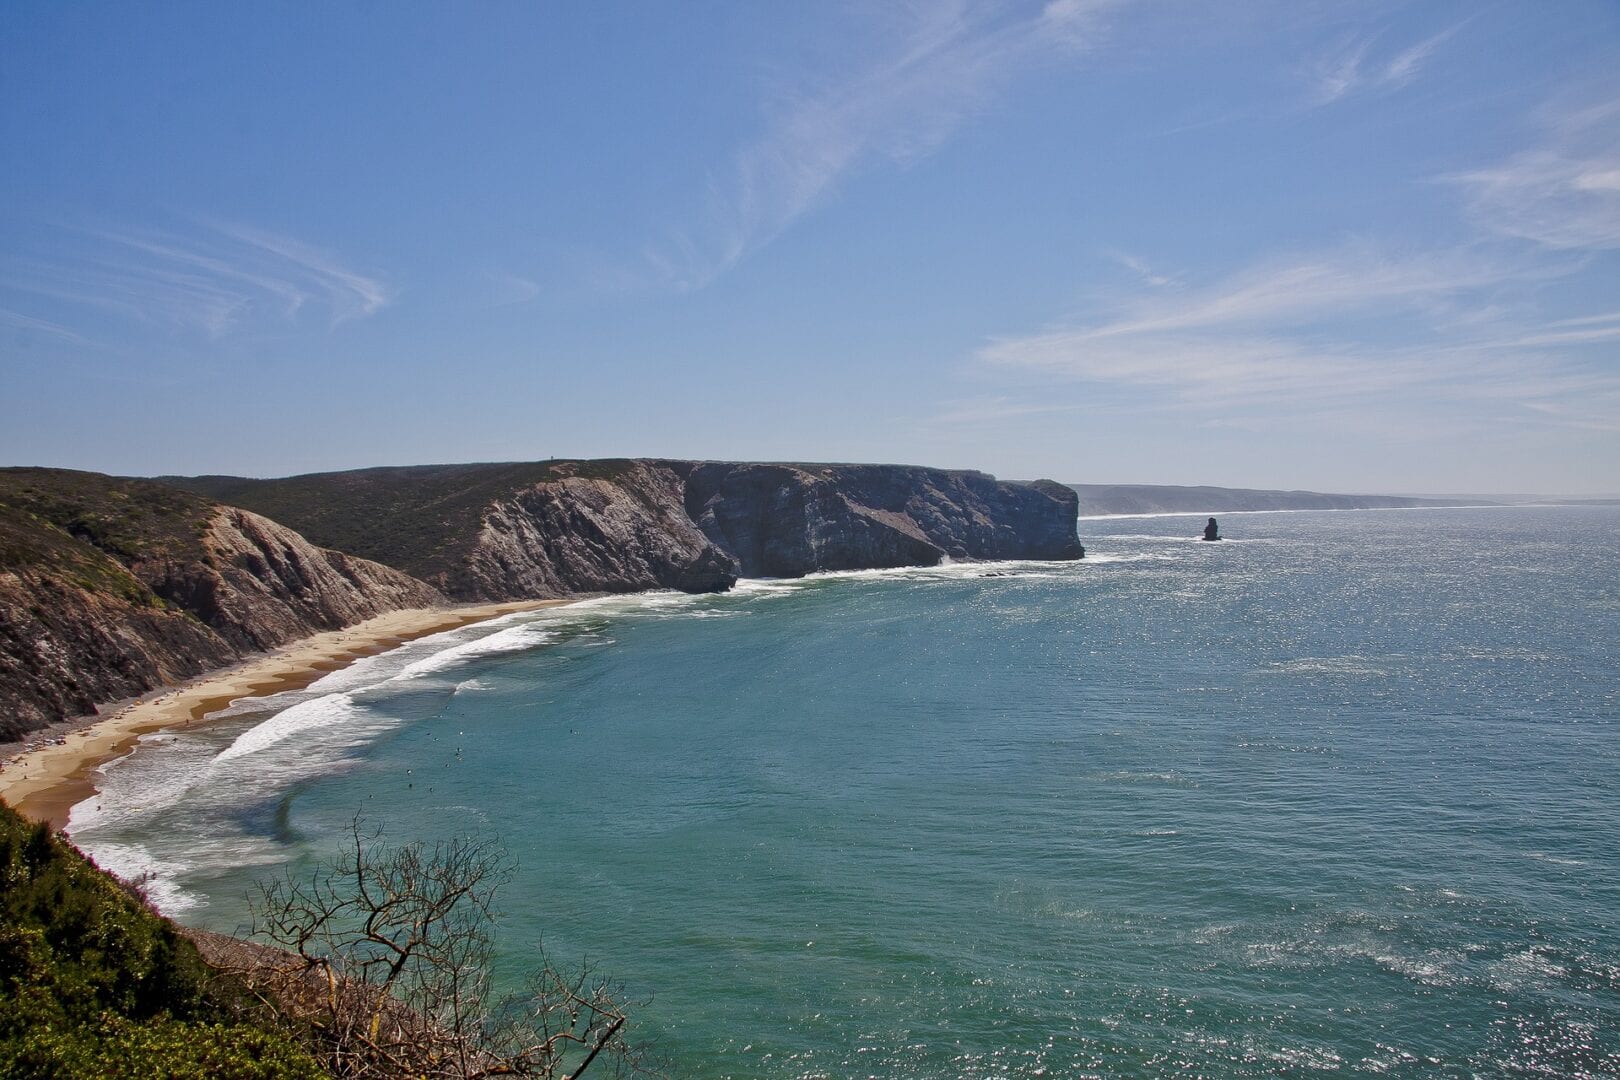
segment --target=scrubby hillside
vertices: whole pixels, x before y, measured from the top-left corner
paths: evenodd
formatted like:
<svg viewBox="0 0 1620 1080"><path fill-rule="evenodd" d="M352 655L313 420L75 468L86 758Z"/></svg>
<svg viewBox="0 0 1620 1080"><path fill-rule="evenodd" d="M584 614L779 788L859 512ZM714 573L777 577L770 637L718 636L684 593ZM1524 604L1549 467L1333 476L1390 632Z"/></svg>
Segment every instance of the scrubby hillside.
<svg viewBox="0 0 1620 1080"><path fill-rule="evenodd" d="M280 1029L277 1017L254 1006L236 985L214 974L176 928L42 825L29 823L0 802L0 1076L22 1080L144 1080L161 1077L233 1080L311 1080L327 1075Z"/></svg>
<svg viewBox="0 0 1620 1080"><path fill-rule="evenodd" d="M391 610L444 603L439 592L395 570L311 545L300 536L260 517L158 483L62 470L0 468L0 740L11 739L51 721L91 711L96 703L126 697L228 664L242 656Z"/></svg>

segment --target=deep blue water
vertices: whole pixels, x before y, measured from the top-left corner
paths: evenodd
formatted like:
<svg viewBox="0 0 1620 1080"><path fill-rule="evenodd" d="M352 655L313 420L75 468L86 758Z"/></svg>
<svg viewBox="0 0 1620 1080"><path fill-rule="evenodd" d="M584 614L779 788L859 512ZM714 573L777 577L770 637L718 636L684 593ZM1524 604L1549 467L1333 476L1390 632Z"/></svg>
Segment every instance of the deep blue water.
<svg viewBox="0 0 1620 1080"><path fill-rule="evenodd" d="M648 596L603 600L444 635L356 665L301 693L239 706L209 731L156 738L108 771L103 796L74 812L75 838L112 865L156 871L157 894L187 921L232 931L251 879L334 849L357 809L398 839L495 832L521 866L502 896L502 964L515 976L540 937L556 959L588 957L652 1000L635 1022L691 1077L1210 1076L1620 1076L1620 508L1517 508L1223 515L1223 543L1197 543L1202 517L1082 520L1085 562L987 564L752 583L725 597Z"/></svg>

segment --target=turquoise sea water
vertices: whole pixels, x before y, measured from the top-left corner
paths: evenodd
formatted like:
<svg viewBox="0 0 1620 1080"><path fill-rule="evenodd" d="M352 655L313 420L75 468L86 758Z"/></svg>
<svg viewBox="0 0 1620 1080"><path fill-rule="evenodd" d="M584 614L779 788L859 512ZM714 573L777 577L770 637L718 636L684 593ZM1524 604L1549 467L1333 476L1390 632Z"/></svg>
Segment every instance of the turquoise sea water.
<svg viewBox="0 0 1620 1080"><path fill-rule="evenodd" d="M154 892L185 921L235 930L251 879L334 849L357 809L398 839L496 832L521 865L503 900L502 963L516 973L541 935L554 958L588 957L652 1000L635 1019L689 1077L1268 1076L1620 1076L1620 510L1604 507L1222 515L1223 543L1198 543L1201 516L1082 520L1085 562L985 564L747 583L725 597L654 595L601 600L454 632L358 664L301 693L239 706L210 729L154 738L106 773L103 795L74 811L75 838L113 867L154 873Z"/></svg>

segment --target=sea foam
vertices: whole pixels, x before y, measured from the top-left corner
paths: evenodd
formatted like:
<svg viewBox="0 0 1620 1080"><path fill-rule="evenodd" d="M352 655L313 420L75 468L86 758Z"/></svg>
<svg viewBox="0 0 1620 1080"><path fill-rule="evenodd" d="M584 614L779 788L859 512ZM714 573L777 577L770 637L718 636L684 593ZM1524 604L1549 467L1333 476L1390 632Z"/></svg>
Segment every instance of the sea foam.
<svg viewBox="0 0 1620 1080"><path fill-rule="evenodd" d="M246 731L216 758L216 762L224 762L264 750L296 735L343 724L358 718L360 714L350 693L337 693L295 705L280 712L270 719Z"/></svg>

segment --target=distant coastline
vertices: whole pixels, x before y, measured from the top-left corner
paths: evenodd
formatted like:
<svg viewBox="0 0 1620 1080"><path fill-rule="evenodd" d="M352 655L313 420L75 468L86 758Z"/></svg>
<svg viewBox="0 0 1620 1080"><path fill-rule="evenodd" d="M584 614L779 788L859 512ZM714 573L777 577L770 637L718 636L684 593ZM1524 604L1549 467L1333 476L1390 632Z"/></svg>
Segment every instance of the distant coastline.
<svg viewBox="0 0 1620 1080"><path fill-rule="evenodd" d="M1469 503L1459 502L1440 505L1425 504L1410 506L1384 507L1327 507L1244 509L1221 509L1212 512L1225 516L1240 516L1270 514L1335 513L1355 513L1379 510L1417 511L1460 509L1512 510L1552 506L1579 506L1584 504L1559 502L1537 503ZM1200 517L1213 511L1201 509L1124 513L1081 514L1077 521L1108 521L1126 519L1144 519L1186 517Z"/></svg>
<svg viewBox="0 0 1620 1080"><path fill-rule="evenodd" d="M1089 518L1159 514L1208 514L1292 510L1332 510L1397 509L1502 505L1496 501L1473 498L1320 493L1315 491L1231 488L1209 486L1068 484L1080 498L1080 517Z"/></svg>

